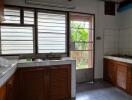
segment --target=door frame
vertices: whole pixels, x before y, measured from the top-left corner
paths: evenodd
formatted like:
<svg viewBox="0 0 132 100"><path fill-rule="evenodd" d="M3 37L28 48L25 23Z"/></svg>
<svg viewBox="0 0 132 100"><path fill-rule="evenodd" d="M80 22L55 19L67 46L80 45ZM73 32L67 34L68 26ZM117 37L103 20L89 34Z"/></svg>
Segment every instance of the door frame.
<svg viewBox="0 0 132 100"><path fill-rule="evenodd" d="M68 50L67 48L68 51L67 56L70 57L70 33L71 35L70 28L70 13L84 14L87 15L92 15L94 20L93 23L93 28L94 26L93 32L94 30L93 35L94 33L93 40L93 83L95 80L95 29L96 29L95 25L95 21L96 17L95 19L95 14L87 13L82 12L78 12L74 11L76 12L72 11L69 11L67 14L67 38Z"/></svg>

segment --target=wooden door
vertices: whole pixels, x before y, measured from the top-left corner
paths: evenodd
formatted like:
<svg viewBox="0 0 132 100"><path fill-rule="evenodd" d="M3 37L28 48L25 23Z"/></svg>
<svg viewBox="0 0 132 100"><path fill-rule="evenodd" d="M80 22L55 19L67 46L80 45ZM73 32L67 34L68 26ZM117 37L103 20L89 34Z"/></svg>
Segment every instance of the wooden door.
<svg viewBox="0 0 132 100"><path fill-rule="evenodd" d="M0 100L6 100L6 85L3 85L0 89Z"/></svg>
<svg viewBox="0 0 132 100"><path fill-rule="evenodd" d="M6 97L7 95L7 100L18 100L16 99L17 95L17 84L16 80L17 82L16 78L16 74L15 74L7 81L6 85L7 91L7 93Z"/></svg>
<svg viewBox="0 0 132 100"><path fill-rule="evenodd" d="M48 69L49 78L48 83L49 81L48 94L48 100L68 100L71 96L71 65L56 65L58 66L53 66Z"/></svg>
<svg viewBox="0 0 132 100"><path fill-rule="evenodd" d="M128 70L127 72L128 65L123 63L118 63L116 64L117 68L117 86L125 90L127 89L127 74Z"/></svg>
<svg viewBox="0 0 132 100"><path fill-rule="evenodd" d="M38 68L25 68L19 69L19 75L20 81L19 79L20 84L19 82L20 86L20 89L19 98L20 96L19 100L46 100L45 97L46 93L44 87L45 89L44 85L45 87L44 77L44 73L45 69L44 68L40 68L36 67Z"/></svg>

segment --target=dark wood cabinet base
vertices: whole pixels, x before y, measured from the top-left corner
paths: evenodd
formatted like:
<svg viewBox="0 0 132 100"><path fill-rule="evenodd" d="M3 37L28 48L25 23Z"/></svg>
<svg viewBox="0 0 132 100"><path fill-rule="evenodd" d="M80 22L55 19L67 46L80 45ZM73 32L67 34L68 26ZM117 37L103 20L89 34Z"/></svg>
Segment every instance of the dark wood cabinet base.
<svg viewBox="0 0 132 100"><path fill-rule="evenodd" d="M117 61L116 61L109 59L104 59L104 80L105 80L111 83L115 86L119 88L132 95L132 64L125 63Z"/></svg>
<svg viewBox="0 0 132 100"><path fill-rule="evenodd" d="M34 67L18 68L15 74L7 81L5 85L3 85L0 89L0 100L72 100L71 97L71 65L69 64L65 64L67 65L58 65L50 66L38 67Z"/></svg>

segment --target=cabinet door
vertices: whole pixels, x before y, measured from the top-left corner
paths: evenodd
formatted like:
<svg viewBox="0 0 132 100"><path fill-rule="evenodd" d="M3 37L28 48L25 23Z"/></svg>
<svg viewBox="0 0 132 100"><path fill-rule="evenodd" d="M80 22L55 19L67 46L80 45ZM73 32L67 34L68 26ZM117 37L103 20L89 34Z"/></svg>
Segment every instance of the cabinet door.
<svg viewBox="0 0 132 100"><path fill-rule="evenodd" d="M127 92L132 95L132 65L130 63L128 66L127 79Z"/></svg>
<svg viewBox="0 0 132 100"><path fill-rule="evenodd" d="M0 89L0 100L6 100L6 85L3 85Z"/></svg>
<svg viewBox="0 0 132 100"><path fill-rule="evenodd" d="M68 100L71 96L71 65L56 65L58 66L53 66L48 69L49 79L49 86L48 95L49 99L47 100Z"/></svg>
<svg viewBox="0 0 132 100"><path fill-rule="evenodd" d="M20 89L19 98L20 96L19 100L47 100L45 99L44 98L45 91L44 86L45 86L44 79L44 73L45 69L41 68L37 68L39 67L35 68L25 68L19 69L19 76L20 80L19 81L20 87L19 87Z"/></svg>
<svg viewBox="0 0 132 100"><path fill-rule="evenodd" d="M4 0L0 0L0 23L1 23L3 19L2 19L4 15Z"/></svg>
<svg viewBox="0 0 132 100"><path fill-rule="evenodd" d="M104 59L104 79L108 81L114 85L116 85L116 68L115 61L107 59Z"/></svg>
<svg viewBox="0 0 132 100"><path fill-rule="evenodd" d="M7 81L6 85L7 91L7 100L16 100L17 92L16 88L17 90L17 85L16 78L15 74Z"/></svg>
<svg viewBox="0 0 132 100"><path fill-rule="evenodd" d="M108 64L109 60L108 59L104 59L103 72L103 79L107 81L109 80L108 77L108 66L109 62Z"/></svg>
<svg viewBox="0 0 132 100"><path fill-rule="evenodd" d="M127 70L128 66L126 64L118 63L116 64L117 68L117 86L125 90L126 90L127 86Z"/></svg>

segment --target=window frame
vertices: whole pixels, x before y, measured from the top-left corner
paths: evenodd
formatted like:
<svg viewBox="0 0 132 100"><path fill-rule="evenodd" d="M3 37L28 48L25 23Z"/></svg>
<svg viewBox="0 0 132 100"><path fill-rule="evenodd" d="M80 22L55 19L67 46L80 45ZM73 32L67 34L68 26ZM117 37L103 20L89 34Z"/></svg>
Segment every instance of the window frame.
<svg viewBox="0 0 132 100"><path fill-rule="evenodd" d="M20 23L0 23L0 26L15 26L28 27L32 27L33 29L33 53L26 53L22 54L24 53L16 54L2 54L1 51L1 28L0 31L0 56L23 56L32 55L30 56L39 55L37 56L41 55L50 54L48 53L39 53L38 50L39 52L38 48L39 50L38 45L38 21L37 23L38 17L38 12L46 12L44 13L49 12L49 13L52 12L54 14L64 14L65 16L65 25L66 23L65 28L65 52L63 53L52 53L55 54L64 55L69 56L69 32L70 34L69 29L69 13L70 12L66 11L53 10L45 9L38 8L28 7L17 6L11 5L5 5L5 8L14 9L20 9ZM33 11L34 13L34 24L25 24L24 21L24 10Z"/></svg>

